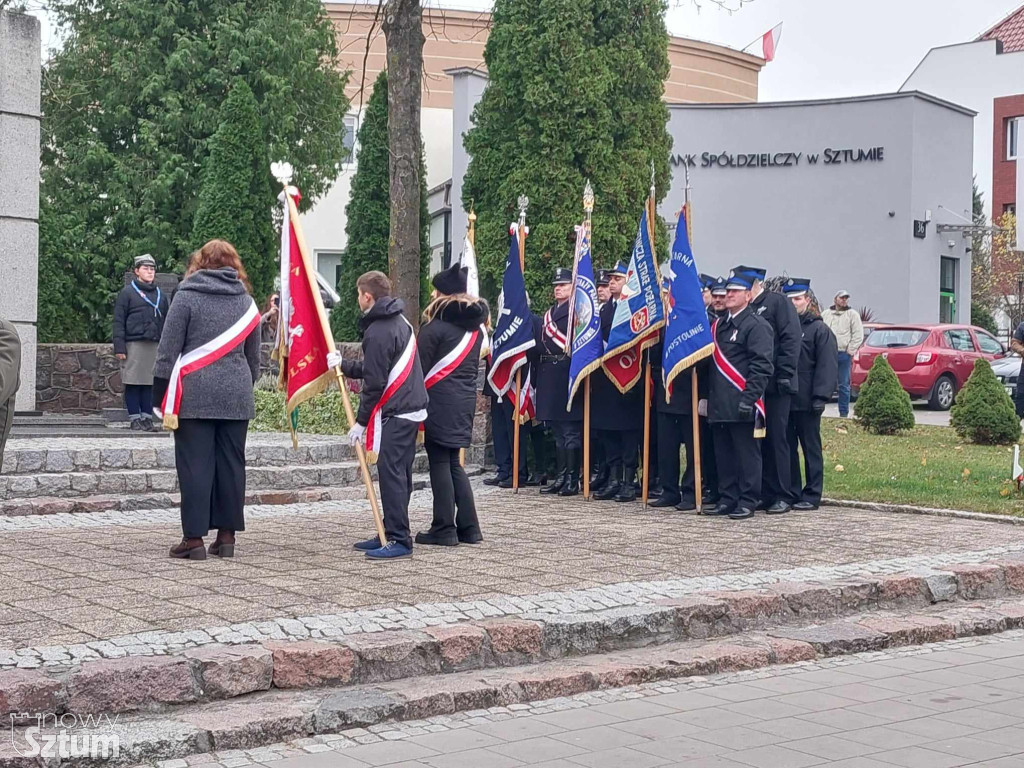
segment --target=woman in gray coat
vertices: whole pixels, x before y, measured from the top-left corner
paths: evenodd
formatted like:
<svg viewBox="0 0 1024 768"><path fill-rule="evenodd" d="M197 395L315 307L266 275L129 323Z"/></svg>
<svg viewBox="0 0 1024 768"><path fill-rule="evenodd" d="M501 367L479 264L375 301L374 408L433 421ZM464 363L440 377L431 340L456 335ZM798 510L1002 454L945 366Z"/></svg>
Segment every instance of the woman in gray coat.
<svg viewBox="0 0 1024 768"><path fill-rule="evenodd" d="M186 276L174 298L165 322L154 371L155 402L162 404L164 426L174 430L176 466L180 490L183 541L170 551L171 558L206 560L203 538L214 528L218 529L216 541L208 547L210 555L233 557L236 533L244 530L245 446L249 421L255 416L253 386L259 371L260 343L260 314L250 294L246 274L235 247L223 240L212 240L192 256Z"/></svg>

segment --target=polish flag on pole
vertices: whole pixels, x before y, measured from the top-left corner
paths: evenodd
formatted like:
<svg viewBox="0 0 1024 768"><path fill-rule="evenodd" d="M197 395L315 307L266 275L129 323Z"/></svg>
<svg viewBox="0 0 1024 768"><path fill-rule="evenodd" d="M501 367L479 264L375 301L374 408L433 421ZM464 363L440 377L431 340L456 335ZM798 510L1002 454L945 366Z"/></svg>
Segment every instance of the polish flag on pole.
<svg viewBox="0 0 1024 768"><path fill-rule="evenodd" d="M773 61L775 57L777 49L781 36L781 31L782 23L780 23L764 34L762 38L762 43L763 57L766 63Z"/></svg>

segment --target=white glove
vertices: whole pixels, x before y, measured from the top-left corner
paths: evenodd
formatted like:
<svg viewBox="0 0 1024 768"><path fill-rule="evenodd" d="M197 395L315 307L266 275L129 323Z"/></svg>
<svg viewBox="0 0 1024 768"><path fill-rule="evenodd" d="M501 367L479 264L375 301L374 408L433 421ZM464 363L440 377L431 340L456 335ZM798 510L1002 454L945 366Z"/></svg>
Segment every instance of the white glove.
<svg viewBox="0 0 1024 768"><path fill-rule="evenodd" d="M330 370L341 366L342 364L343 357L341 352L336 350L327 354L327 366Z"/></svg>
<svg viewBox="0 0 1024 768"><path fill-rule="evenodd" d="M708 401L705 399L699 399L697 409L699 416L707 417L708 407Z"/></svg>
<svg viewBox="0 0 1024 768"><path fill-rule="evenodd" d="M367 428L357 423L352 426L348 434L349 443L354 446L363 442L363 440L366 429Z"/></svg>

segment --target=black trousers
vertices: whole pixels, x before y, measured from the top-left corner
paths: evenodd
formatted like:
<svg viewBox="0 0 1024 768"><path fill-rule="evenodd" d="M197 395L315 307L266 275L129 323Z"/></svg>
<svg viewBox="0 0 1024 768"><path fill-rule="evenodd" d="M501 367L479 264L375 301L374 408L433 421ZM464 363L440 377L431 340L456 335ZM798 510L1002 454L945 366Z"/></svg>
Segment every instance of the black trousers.
<svg viewBox="0 0 1024 768"><path fill-rule="evenodd" d="M492 400L492 434L494 441L495 458L500 478L511 478L513 469L512 457L514 442L513 403L511 399L506 398L495 408ZM529 474L527 450L528 444L532 446L535 472L543 473L545 465L544 446L544 425L537 423L520 424L519 460L518 469L521 482L525 481ZM498 412L500 424L494 424L495 411ZM499 461L499 430L501 435L501 453Z"/></svg>
<svg viewBox="0 0 1024 768"><path fill-rule="evenodd" d="M506 414L504 401L499 402L496 398L491 398L491 416L492 436L495 462L497 467L497 474L500 479L510 478L512 473L512 460L513 440L511 418L511 410Z"/></svg>
<svg viewBox="0 0 1024 768"><path fill-rule="evenodd" d="M766 436L762 442L761 449L763 462L762 499L770 503L781 500L788 500L791 489L791 463L788 433L788 425L791 402L791 396L787 394L765 394L766 422Z"/></svg>
<svg viewBox="0 0 1024 768"><path fill-rule="evenodd" d="M248 420L192 419L183 418L174 432L176 469L180 491L183 535L188 538L200 538L206 536L211 528L238 531L245 531L244 513L246 478L245 449L248 426Z"/></svg>
<svg viewBox="0 0 1024 768"><path fill-rule="evenodd" d="M381 448L377 463L378 476L385 531L388 541L394 541L411 548L412 540L410 535L408 510L412 489L412 471L419 423L405 419L392 417L384 420L381 437Z"/></svg>
<svg viewBox="0 0 1024 768"><path fill-rule="evenodd" d="M473 491L467 475L460 462L460 449L442 446L429 440L424 443L428 458L430 479L433 498L433 518L430 532L443 535L458 532L479 532L479 526Z"/></svg>
<svg viewBox="0 0 1024 768"><path fill-rule="evenodd" d="M717 502L720 496L719 487L719 477L714 446L714 435L710 425L706 418L702 417L700 421L701 436L702 474L702 490L712 502Z"/></svg>
<svg viewBox="0 0 1024 768"><path fill-rule="evenodd" d="M791 458L791 474L792 490L790 496L790 502L806 501L816 505L820 503L823 491L824 468L820 427L822 415L821 411L791 411L789 425L789 439ZM797 445L803 451L805 480L802 485Z"/></svg>
<svg viewBox="0 0 1024 768"><path fill-rule="evenodd" d="M754 509L761 496L762 488L762 458L760 441L753 437L753 422L726 422L712 424L713 440L718 469L719 504L735 507Z"/></svg>
<svg viewBox="0 0 1024 768"><path fill-rule="evenodd" d="M604 449L604 441L602 438L602 430L597 430L592 428L590 438L590 457L593 470L598 471L607 464L607 460Z"/></svg>
<svg viewBox="0 0 1024 768"><path fill-rule="evenodd" d="M615 471L619 468L625 468L627 479L631 481L636 472L639 461L639 452L643 434L641 430L614 431L608 430L600 430L600 436L606 461L611 471Z"/></svg>
<svg viewBox="0 0 1024 768"><path fill-rule="evenodd" d="M657 414L658 460L658 477L662 485L663 495L680 500L684 498L690 501L695 501L695 466L692 433L692 416L689 414L659 413ZM686 447L685 468L680 482L680 446Z"/></svg>
<svg viewBox="0 0 1024 768"><path fill-rule="evenodd" d="M568 450L576 449L582 451L582 440L583 426L581 421L551 421L546 423L552 430L556 447L557 449Z"/></svg>

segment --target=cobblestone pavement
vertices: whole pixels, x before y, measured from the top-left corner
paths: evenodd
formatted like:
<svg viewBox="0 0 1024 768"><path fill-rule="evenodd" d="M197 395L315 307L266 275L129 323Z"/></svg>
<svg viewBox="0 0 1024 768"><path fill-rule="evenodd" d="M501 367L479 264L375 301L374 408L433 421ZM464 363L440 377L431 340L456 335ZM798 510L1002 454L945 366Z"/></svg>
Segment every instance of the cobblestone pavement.
<svg viewBox="0 0 1024 768"><path fill-rule="evenodd" d="M391 723L248 750L225 751L158 763L155 768L181 768L201 764L211 768L364 768L371 765L398 768L503 768L526 765L542 768L638 768L659 766L682 768L893 768L952 768L956 766L1019 768L1024 764L1024 632L1017 632L703 678L687 678L407 722Z"/></svg>
<svg viewBox="0 0 1024 768"><path fill-rule="evenodd" d="M166 652L183 646L215 642L244 642L267 637L319 637L400 627L409 628L532 611L571 612L642 602L704 589L741 588L786 579L833 578L860 572L884 572L986 559L1024 548L1024 527L975 521L837 509L736 522L620 504L542 497L530 488L517 495L476 484L485 544L452 548L417 547L414 559L384 564L366 561L350 544L372 532L365 500L250 508L250 530L240 536L235 560L171 561L166 550L181 537L175 511L105 513L102 527L89 524L90 515L55 515L49 528L0 531L0 666L37 666L48 661ZM412 503L413 530L426 528L430 519L430 492L417 492ZM15 649L61 646L47 652L15 653Z"/></svg>

